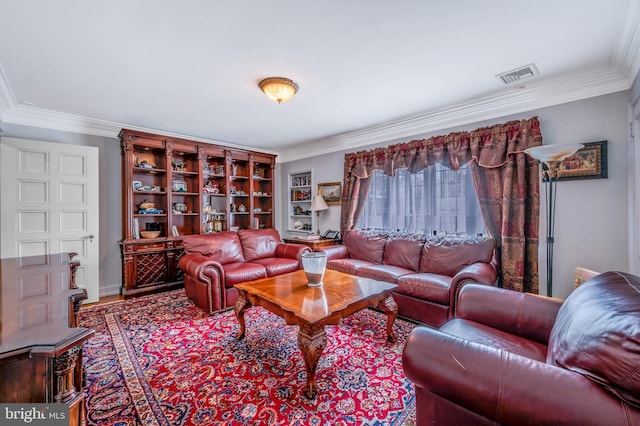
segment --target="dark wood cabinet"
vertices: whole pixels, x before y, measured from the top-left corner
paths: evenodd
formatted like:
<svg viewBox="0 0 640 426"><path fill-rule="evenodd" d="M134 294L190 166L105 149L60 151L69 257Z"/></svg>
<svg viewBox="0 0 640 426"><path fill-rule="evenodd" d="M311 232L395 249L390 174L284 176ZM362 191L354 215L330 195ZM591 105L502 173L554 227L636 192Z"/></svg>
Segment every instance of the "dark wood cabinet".
<svg viewBox="0 0 640 426"><path fill-rule="evenodd" d="M123 296L129 297L177 287L183 284L182 274L177 265L182 252L182 236L239 229L273 228L274 224L273 183L275 167L275 155L124 129L120 133L122 158L123 206L123 238L120 243L123 263Z"/></svg>
<svg viewBox="0 0 640 426"><path fill-rule="evenodd" d="M94 334L93 330L78 327L77 313L83 300L87 298L85 289L78 289L75 285L74 275L77 265L71 262L68 254L49 255L1 259L0 282L2 328L0 326L0 403L65 403L69 405L69 424L78 426L85 423L83 380L82 349L84 342Z"/></svg>

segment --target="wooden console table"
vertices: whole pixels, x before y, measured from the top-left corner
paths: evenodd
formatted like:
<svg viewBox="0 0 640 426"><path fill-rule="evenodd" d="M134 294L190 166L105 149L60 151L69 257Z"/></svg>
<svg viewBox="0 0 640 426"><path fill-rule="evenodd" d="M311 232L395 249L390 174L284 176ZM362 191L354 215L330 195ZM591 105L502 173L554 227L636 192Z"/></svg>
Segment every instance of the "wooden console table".
<svg viewBox="0 0 640 426"><path fill-rule="evenodd" d="M77 313L82 302L86 297L86 290L75 287L75 271L78 264L70 261L73 254L48 255L2 259L0 270L1 319L0 342L0 403L65 403L69 405L69 424L79 426L85 424L82 354L83 343L94 334L93 330L77 327Z"/></svg>
<svg viewBox="0 0 640 426"><path fill-rule="evenodd" d="M309 246L313 250L318 247L322 247L332 245L336 245L341 243L341 240L335 239L326 239L312 240L308 240L293 238L285 238L282 240L286 243L303 244Z"/></svg>

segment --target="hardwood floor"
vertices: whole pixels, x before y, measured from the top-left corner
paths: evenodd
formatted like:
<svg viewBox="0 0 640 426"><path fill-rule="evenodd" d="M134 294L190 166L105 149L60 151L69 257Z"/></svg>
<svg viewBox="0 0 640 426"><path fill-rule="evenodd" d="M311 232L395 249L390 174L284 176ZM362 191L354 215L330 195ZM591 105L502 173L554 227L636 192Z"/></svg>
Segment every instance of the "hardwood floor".
<svg viewBox="0 0 640 426"><path fill-rule="evenodd" d="M123 300L125 298L121 295L113 295L109 296L101 297L98 302L83 304L83 306L92 306L101 304L115 301L119 300Z"/></svg>

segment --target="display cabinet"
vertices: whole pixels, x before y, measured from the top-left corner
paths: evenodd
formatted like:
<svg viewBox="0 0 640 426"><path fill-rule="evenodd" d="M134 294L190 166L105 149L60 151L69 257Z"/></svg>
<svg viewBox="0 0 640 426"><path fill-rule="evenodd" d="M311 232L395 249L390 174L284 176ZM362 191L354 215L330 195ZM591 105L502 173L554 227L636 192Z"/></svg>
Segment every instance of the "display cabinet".
<svg viewBox="0 0 640 426"><path fill-rule="evenodd" d="M244 152L232 151L229 158L230 162L229 191L229 225L231 230L251 228L250 213L251 208L250 203L250 182L249 154Z"/></svg>
<svg viewBox="0 0 640 426"><path fill-rule="evenodd" d="M311 210L312 196L312 170L289 174L288 179L289 194L288 209L288 216L289 220L288 227L288 233L296 235L303 235L311 233L313 228L313 218Z"/></svg>
<svg viewBox="0 0 640 426"><path fill-rule="evenodd" d="M201 226L200 214L201 172L201 162L198 153L198 146L187 142L175 142L166 141L166 153L171 162L167 182L167 189L169 193L169 201L167 206L170 228L166 230L166 235L176 237L182 235L199 234Z"/></svg>
<svg viewBox="0 0 640 426"><path fill-rule="evenodd" d="M274 165L273 158L267 155L255 154L252 161L251 180L252 184L251 193L252 198L251 205L254 224L254 228L258 229L274 227L273 201L273 189Z"/></svg>
<svg viewBox="0 0 640 426"><path fill-rule="evenodd" d="M134 296L181 286L184 281L177 264L183 252L181 236L227 230L272 228L274 223L273 198L273 181L276 155L225 147L212 144L123 129L120 134L122 155L123 213L123 238L120 243L123 262L123 293L125 297Z"/></svg>
<svg viewBox="0 0 640 426"><path fill-rule="evenodd" d="M203 184L202 191L203 195L202 222L204 226L203 232L208 233L221 231L227 229L227 193L228 189L227 182L227 177L229 173L226 166L227 162L224 148L213 146L208 146L204 149L203 164Z"/></svg>

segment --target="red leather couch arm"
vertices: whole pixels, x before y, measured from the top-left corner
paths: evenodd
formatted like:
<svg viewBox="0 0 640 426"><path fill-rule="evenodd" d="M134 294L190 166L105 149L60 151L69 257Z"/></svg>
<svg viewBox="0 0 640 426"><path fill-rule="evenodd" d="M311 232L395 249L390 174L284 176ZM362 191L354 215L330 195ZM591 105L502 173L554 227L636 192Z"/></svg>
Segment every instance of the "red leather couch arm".
<svg viewBox="0 0 640 426"><path fill-rule="evenodd" d="M327 253L327 261L336 259L340 259L349 258L349 253L347 247L344 245L332 245L326 246L316 248L315 251Z"/></svg>
<svg viewBox="0 0 640 426"><path fill-rule="evenodd" d="M474 283L492 286L496 283L498 276L498 272L495 263L477 262L463 268L453 277L449 291L450 312L449 319L453 318L455 315L455 311L458 301L459 293L463 285L469 283Z"/></svg>
<svg viewBox="0 0 640 426"><path fill-rule="evenodd" d="M476 262L461 269L452 279L452 283L459 283L465 281L472 281L476 283L493 286L497 282L498 272L494 264L487 262Z"/></svg>
<svg viewBox="0 0 640 426"><path fill-rule="evenodd" d="M494 348L465 340L425 327L419 326L411 332L403 350L403 367L407 378L415 384L418 392L429 392L447 400L454 404L500 424L519 425L564 424L599 425L608 424L612 425L634 424L635 416L621 402L595 383L580 374ZM445 424L457 424L455 409L448 405L446 410L419 410L416 424L433 424L429 415L450 416Z"/></svg>
<svg viewBox="0 0 640 426"><path fill-rule="evenodd" d="M454 316L476 322L522 337L542 343L547 345L550 332L554 325L557 314L562 304L561 300L537 296L530 294L515 292L503 289L475 284L465 284L460 292Z"/></svg>
<svg viewBox="0 0 640 426"><path fill-rule="evenodd" d="M209 257L196 253L182 256L179 262L179 266L183 273L197 281L204 282L203 278L211 280L211 285L224 288L224 283L226 280L224 270L221 264Z"/></svg>
<svg viewBox="0 0 640 426"><path fill-rule="evenodd" d="M283 258L296 259L301 262L301 254L305 252L309 252L312 250L307 246L302 244L286 243L280 243L276 248L276 258Z"/></svg>

